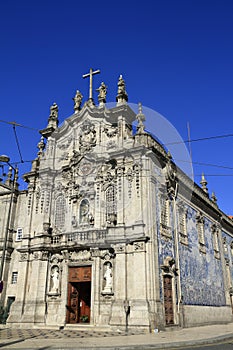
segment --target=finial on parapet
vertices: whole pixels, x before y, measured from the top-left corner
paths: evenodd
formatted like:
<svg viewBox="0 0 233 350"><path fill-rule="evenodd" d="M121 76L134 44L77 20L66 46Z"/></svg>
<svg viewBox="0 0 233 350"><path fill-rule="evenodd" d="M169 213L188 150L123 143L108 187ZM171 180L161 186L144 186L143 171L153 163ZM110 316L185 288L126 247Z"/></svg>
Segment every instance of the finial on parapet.
<svg viewBox="0 0 233 350"><path fill-rule="evenodd" d="M213 190L211 197L211 201L212 199L213 203L217 204L217 198L214 191Z"/></svg>
<svg viewBox="0 0 233 350"><path fill-rule="evenodd" d="M12 182L12 170L13 170L11 166L10 166L7 174L7 178L5 182L6 185L10 186Z"/></svg>
<svg viewBox="0 0 233 350"><path fill-rule="evenodd" d="M207 185L208 184L205 178L204 173L202 173L202 177L200 183L203 191L208 194L208 190Z"/></svg>
<svg viewBox="0 0 233 350"><path fill-rule="evenodd" d="M136 118L138 121L137 130L137 134L144 134L145 132L145 126L143 122L145 121L145 116L142 112L142 104L140 103L138 103L138 115L137 113Z"/></svg>
<svg viewBox="0 0 233 350"><path fill-rule="evenodd" d="M95 90L99 92L98 98L99 106L101 106L105 104L106 102L107 87L103 81L98 89Z"/></svg>
<svg viewBox="0 0 233 350"><path fill-rule="evenodd" d="M82 100L83 96L79 90L77 90L74 99L73 97L74 105L74 109L75 113L78 113L80 111L81 107Z"/></svg>
<svg viewBox="0 0 233 350"><path fill-rule="evenodd" d="M45 149L44 137L42 135L40 141L37 146L37 147L39 150L37 154L38 154L38 158L39 157L43 154L43 150Z"/></svg>
<svg viewBox="0 0 233 350"><path fill-rule="evenodd" d="M116 98L117 104L118 105L124 104L128 101L128 97L125 86L125 82L122 77L122 75L120 75L118 82L118 93Z"/></svg>

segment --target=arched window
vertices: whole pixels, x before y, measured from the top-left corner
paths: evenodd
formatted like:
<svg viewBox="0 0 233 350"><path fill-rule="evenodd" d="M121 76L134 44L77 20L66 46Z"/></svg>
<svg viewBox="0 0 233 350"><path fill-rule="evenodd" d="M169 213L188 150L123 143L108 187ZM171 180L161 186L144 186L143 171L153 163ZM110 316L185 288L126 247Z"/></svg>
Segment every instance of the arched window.
<svg viewBox="0 0 233 350"><path fill-rule="evenodd" d="M110 185L106 190L106 222L111 225L116 225L117 223L117 208L115 191L115 187L112 185Z"/></svg>
<svg viewBox="0 0 233 350"><path fill-rule="evenodd" d="M64 228L65 222L65 208L66 210L65 198L63 196L59 196L56 200L55 205L55 226L59 229L60 229Z"/></svg>

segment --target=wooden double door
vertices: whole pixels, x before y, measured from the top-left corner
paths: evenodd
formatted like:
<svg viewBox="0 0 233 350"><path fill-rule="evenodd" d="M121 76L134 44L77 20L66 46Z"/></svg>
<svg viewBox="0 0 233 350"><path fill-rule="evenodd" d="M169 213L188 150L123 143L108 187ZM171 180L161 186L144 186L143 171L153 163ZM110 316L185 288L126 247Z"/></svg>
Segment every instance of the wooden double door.
<svg viewBox="0 0 233 350"><path fill-rule="evenodd" d="M173 294L172 281L172 277L168 275L165 275L163 279L164 291L164 304L165 318L165 322L167 326L169 325L173 325L174 323L174 318L173 299Z"/></svg>
<svg viewBox="0 0 233 350"><path fill-rule="evenodd" d="M83 322L88 323L90 322L91 306L91 266L86 266L82 267L73 267L69 268L68 294L67 307L66 322L72 324Z"/></svg>

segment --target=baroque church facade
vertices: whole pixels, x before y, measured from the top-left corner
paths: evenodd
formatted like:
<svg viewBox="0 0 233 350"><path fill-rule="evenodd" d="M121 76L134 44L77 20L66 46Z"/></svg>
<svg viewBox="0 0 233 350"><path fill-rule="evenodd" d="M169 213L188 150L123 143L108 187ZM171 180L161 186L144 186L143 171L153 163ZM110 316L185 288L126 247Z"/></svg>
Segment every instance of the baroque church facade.
<svg viewBox="0 0 233 350"><path fill-rule="evenodd" d="M96 106L92 97L92 77L96 72L90 71L90 89L89 98L82 107L82 95L78 90L74 98L74 113L58 128L58 107L55 103L51 106L47 127L40 131L41 139L38 145L38 155L32 163L31 171L23 175L29 189L20 191L17 185L17 168L12 179L12 168L5 183L1 183L0 209L1 263L3 286L1 296L2 304L7 310L7 324L13 327L43 327L48 326L63 327L71 324L93 326L108 329L136 329L151 331L171 326L187 327L204 324L232 322L233 318L233 221L219 209L215 196L209 197L204 176L200 186L192 183L191 179L175 164L170 153L149 133L145 131L144 117L140 103L137 114L130 108L124 80L120 75L115 107L106 108L106 87L103 82L98 90L98 105ZM137 120L136 131L131 125Z"/></svg>

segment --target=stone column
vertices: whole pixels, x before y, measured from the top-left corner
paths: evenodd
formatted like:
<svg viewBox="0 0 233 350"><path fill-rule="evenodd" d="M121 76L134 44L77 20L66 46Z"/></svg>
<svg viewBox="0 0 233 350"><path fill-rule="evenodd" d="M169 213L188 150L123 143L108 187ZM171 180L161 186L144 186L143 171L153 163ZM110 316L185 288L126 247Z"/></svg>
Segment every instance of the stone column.
<svg viewBox="0 0 233 350"><path fill-rule="evenodd" d="M143 240L139 242L135 242L131 245L129 247L127 267L127 294L129 302L130 307L130 311L128 321L129 326L140 327L148 328L150 324L149 309L148 305L147 290L147 283L149 282L147 279L146 253L146 244Z"/></svg>
<svg viewBox="0 0 233 350"><path fill-rule="evenodd" d="M125 326L125 319L124 302L127 298L126 274L127 254L126 250L127 246L124 244L116 244L114 247L116 254L114 268L114 274L113 278L114 284L114 301L112 307L112 311L110 321L110 325Z"/></svg>

